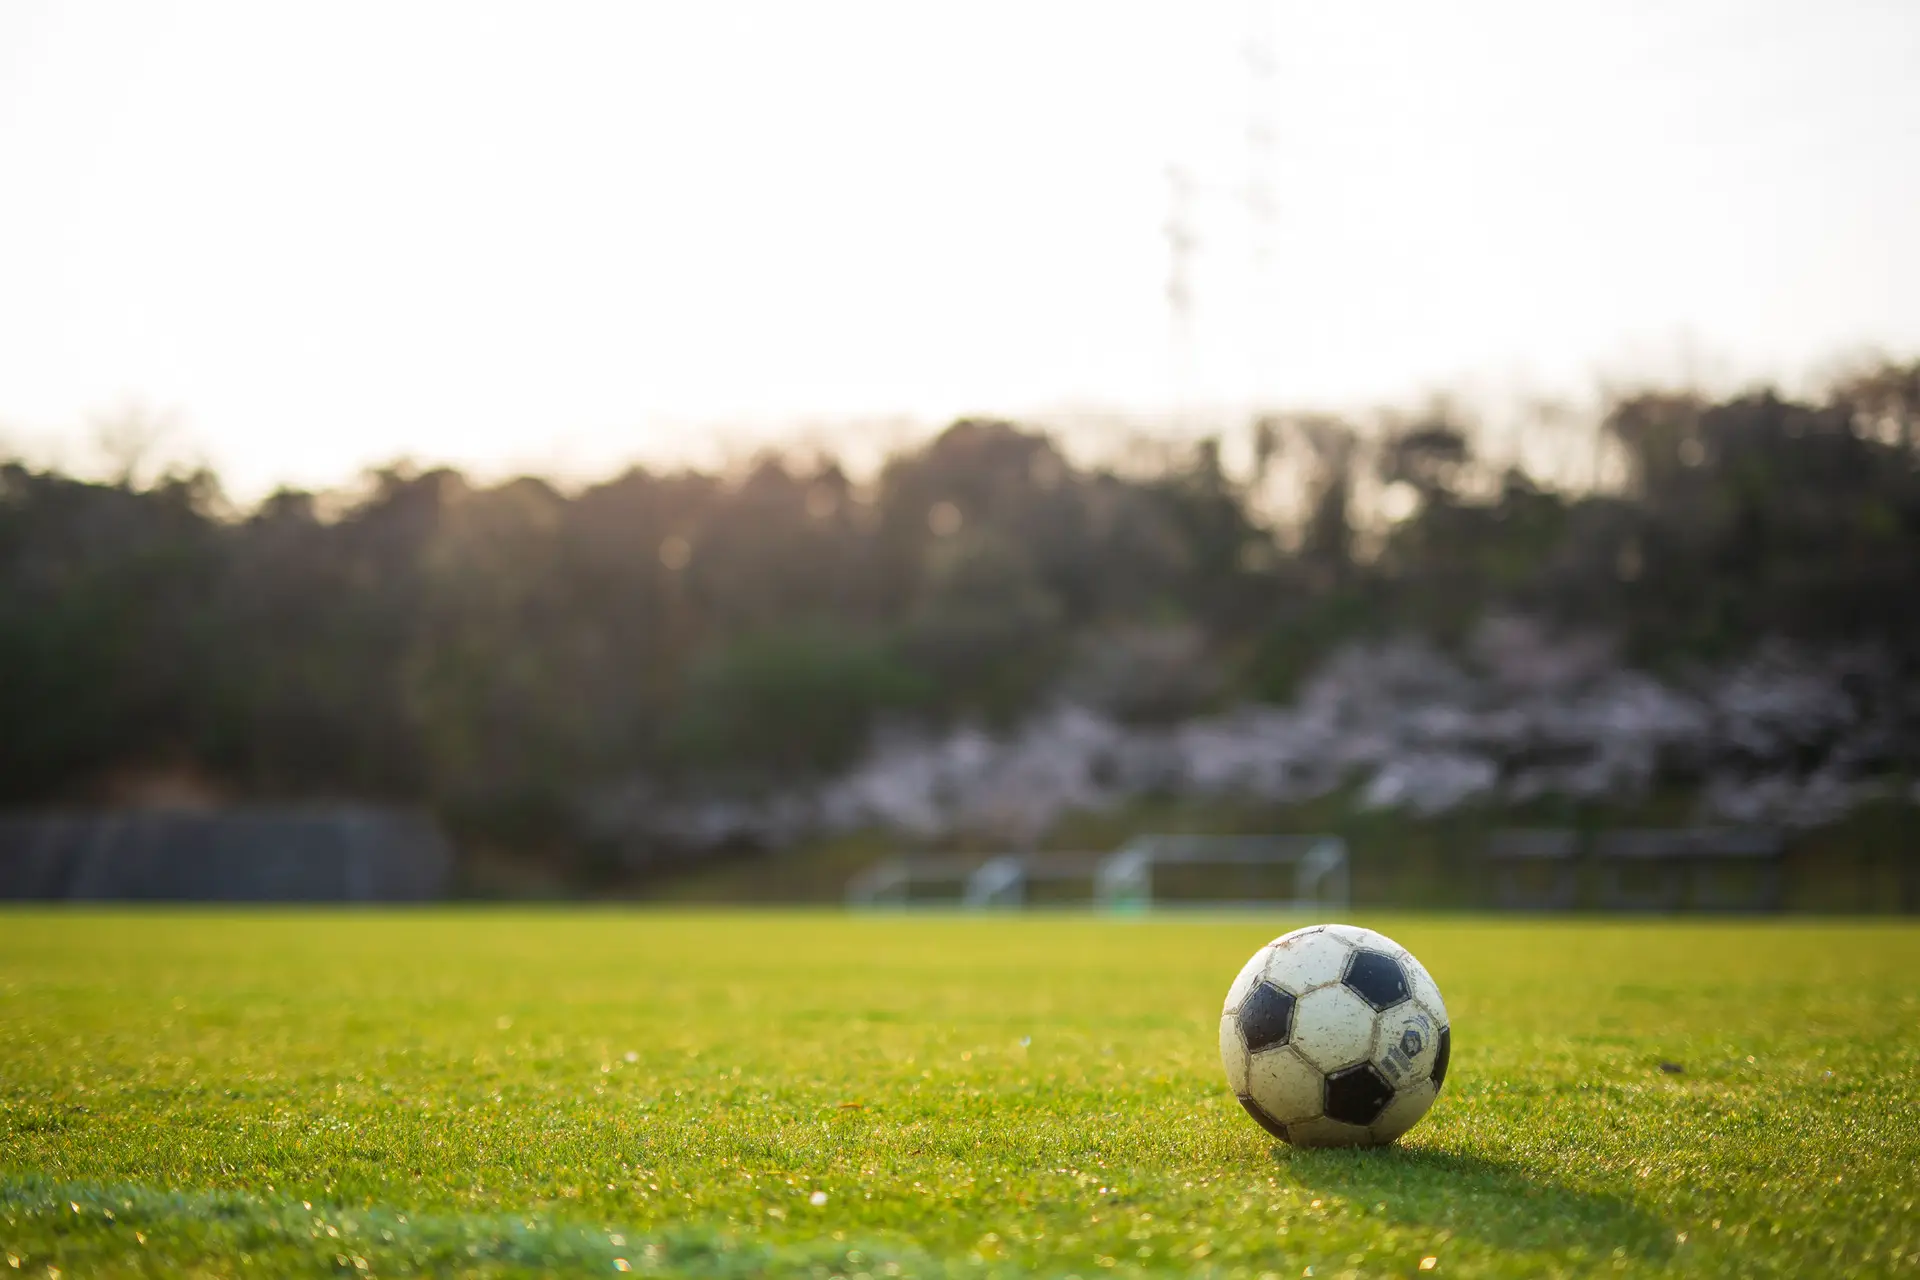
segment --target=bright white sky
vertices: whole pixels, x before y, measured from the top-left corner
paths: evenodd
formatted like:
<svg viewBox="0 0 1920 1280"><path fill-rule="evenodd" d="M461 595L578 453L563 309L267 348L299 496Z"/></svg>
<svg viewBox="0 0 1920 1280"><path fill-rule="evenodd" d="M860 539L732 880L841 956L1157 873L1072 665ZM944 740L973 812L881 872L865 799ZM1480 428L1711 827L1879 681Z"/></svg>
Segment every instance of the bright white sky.
<svg viewBox="0 0 1920 1280"><path fill-rule="evenodd" d="M1168 163L1213 184L1194 207L1196 317L1187 400L1241 403L1257 388L1289 405L1378 403L1453 384L1579 391L1600 372L1672 374L1703 353L1721 376L1793 375L1862 345L1920 351L1920 7L1911 0L1401 0L1332 4L1274 0L1273 173L1280 205L1267 325L1250 323L1246 218L1231 189L1246 178L1248 0L517 4L4 0L0 7L0 430L18 446L77 460L100 417L140 405L177 419L172 448L212 460L242 494L282 481L329 483L393 456L580 472L632 457L705 457L722 426L767 434L840 419L1086 408L1163 412L1177 396L1165 292Z"/></svg>

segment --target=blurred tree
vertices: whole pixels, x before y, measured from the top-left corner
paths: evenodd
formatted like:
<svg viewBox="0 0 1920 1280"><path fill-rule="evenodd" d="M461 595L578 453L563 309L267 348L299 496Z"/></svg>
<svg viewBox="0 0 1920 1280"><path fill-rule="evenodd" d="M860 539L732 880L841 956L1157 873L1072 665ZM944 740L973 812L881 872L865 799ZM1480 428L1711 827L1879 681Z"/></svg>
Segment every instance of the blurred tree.
<svg viewBox="0 0 1920 1280"><path fill-rule="evenodd" d="M975 713L1003 722L1034 703L1057 672L1065 637L1062 610L1024 546L994 528L961 531L927 549L921 588L904 623L904 653L937 689L937 705L949 713Z"/></svg>
<svg viewBox="0 0 1920 1280"><path fill-rule="evenodd" d="M849 764L864 745L876 718L886 712L919 706L929 695L924 681L881 643L816 624L746 637L692 664L681 713L668 738L673 764L727 780L820 776Z"/></svg>

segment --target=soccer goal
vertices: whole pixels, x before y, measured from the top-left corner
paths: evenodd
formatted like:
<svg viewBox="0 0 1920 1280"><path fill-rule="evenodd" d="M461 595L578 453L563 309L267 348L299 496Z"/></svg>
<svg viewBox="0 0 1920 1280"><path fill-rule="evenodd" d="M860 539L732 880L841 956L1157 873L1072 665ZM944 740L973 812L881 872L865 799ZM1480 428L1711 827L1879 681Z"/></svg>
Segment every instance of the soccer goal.
<svg viewBox="0 0 1920 1280"><path fill-rule="evenodd" d="M1156 834L1139 836L1106 858L1095 881L1096 905L1113 912L1140 912L1162 908L1303 911L1347 908L1352 897L1347 845L1340 837L1326 834L1205 836Z"/></svg>
<svg viewBox="0 0 1920 1280"><path fill-rule="evenodd" d="M1093 900L1096 876L1109 855L1093 853L1004 853L987 856L909 857L890 859L860 873L848 884L848 905L859 907L913 907L1016 908L1031 905L1085 905Z"/></svg>
<svg viewBox="0 0 1920 1280"><path fill-rule="evenodd" d="M1039 906L1090 907L1117 913L1141 913L1158 909L1296 911L1343 909L1351 902L1348 857L1345 841L1333 835L1198 836L1145 834L1108 853L1004 853L983 857L906 857L887 860L858 874L848 885L848 905L863 908L948 907L983 909Z"/></svg>

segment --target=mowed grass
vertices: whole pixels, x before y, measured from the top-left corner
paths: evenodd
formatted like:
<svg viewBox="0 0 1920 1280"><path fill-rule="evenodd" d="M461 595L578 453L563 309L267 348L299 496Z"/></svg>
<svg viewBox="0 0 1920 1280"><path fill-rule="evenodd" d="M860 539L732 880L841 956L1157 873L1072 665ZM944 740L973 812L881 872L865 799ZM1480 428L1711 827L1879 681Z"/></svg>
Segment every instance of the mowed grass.
<svg viewBox="0 0 1920 1280"><path fill-rule="evenodd" d="M1415 950L1443 986L1455 1031L1451 1073L1435 1109L1396 1149L1297 1153L1267 1139L1224 1091L1215 1043L1220 998L1247 954L1298 920L882 917L831 914L445 910L419 913L50 911L0 912L0 1247L21 1274L446 1273L930 1276L1166 1274L1231 1277L1610 1274L1844 1275L1920 1273L1920 929L1900 924L1519 922L1359 915Z"/></svg>

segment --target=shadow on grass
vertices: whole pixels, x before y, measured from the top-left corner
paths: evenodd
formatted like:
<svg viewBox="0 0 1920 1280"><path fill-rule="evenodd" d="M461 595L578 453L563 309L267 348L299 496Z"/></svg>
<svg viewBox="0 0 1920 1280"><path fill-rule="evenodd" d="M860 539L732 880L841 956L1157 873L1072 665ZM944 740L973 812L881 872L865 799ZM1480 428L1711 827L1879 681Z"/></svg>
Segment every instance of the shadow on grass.
<svg viewBox="0 0 1920 1280"><path fill-rule="evenodd" d="M1276 1146L1274 1160L1284 1175L1307 1187L1330 1192L1369 1209L1384 1205L1383 1216L1392 1223L1449 1232L1454 1239L1476 1242L1499 1250L1549 1253L1597 1260L1625 1250L1624 1256L1644 1260L1665 1259L1676 1245L1671 1226L1620 1195L1574 1187L1544 1179L1514 1164L1461 1153L1394 1146L1382 1149L1312 1150Z"/></svg>

